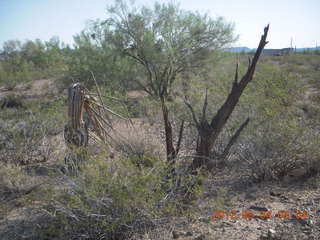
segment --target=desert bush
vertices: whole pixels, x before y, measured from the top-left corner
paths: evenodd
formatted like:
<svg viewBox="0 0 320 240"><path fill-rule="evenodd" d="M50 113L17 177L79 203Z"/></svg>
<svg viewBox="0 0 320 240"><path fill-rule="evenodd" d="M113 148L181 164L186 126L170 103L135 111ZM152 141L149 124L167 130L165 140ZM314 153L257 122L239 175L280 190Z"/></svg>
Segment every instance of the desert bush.
<svg viewBox="0 0 320 240"><path fill-rule="evenodd" d="M9 189L13 191L19 189L22 185L26 183L27 176L26 175L22 170L22 168L18 166L16 166L12 164L8 164L0 163L0 188L2 193L1 196L5 196L4 191Z"/></svg>
<svg viewBox="0 0 320 240"><path fill-rule="evenodd" d="M43 127L41 124L34 122L27 122L21 121L12 126L7 129L1 129L2 131L1 135L5 136L3 144L4 146L1 150L0 158L2 162L8 162L25 165L34 162L42 162L47 160L50 154L50 146L46 135L43 131Z"/></svg>
<svg viewBox="0 0 320 240"><path fill-rule="evenodd" d="M69 57L69 47L64 45L56 36L45 42L41 42L40 40L20 42L21 41L8 41L3 44L3 48L1 50L2 57L0 61L0 85L8 85L13 86L19 83L26 82L37 79L55 76L62 76L68 69L67 60Z"/></svg>
<svg viewBox="0 0 320 240"><path fill-rule="evenodd" d="M76 176L72 177L64 175L53 175L39 187L15 196L15 202L21 206L28 206L34 215L23 223L17 222L14 228L16 233L22 229L30 239L128 239L134 234L142 234L149 231L157 226L158 220L175 215L186 214L182 207L184 196L180 195L173 191L175 183L166 181L165 177L168 173L168 167L166 163L157 160L151 168L138 168L130 159L123 157L111 160L106 160L108 154L102 153L91 158L82 165L82 171ZM23 182L30 181L20 167L14 166L10 169L7 164L1 171L2 175L0 179L2 185L10 186L10 188L21 188ZM15 236L9 239L19 239L9 231L1 233L1 237ZM6 217L6 212L9 208L5 203L0 205L0 209ZM191 184L192 180L185 176L185 185Z"/></svg>
<svg viewBox="0 0 320 240"><path fill-rule="evenodd" d="M159 138L152 137L152 133L148 131L141 126L133 126L123 123L119 123L121 124L116 125L116 135L115 142L113 143L115 151L120 152L138 166L152 167L155 162L159 161L164 156L163 151L163 147L161 142Z"/></svg>
<svg viewBox="0 0 320 240"><path fill-rule="evenodd" d="M300 153L304 151L303 146L299 145L299 133L279 132L280 131L288 131L283 129L277 129L278 132L273 132L274 130L268 129L261 132L261 136L256 136L248 143L243 145L244 149L240 154L243 161L248 164L249 175L257 182L265 180L276 180L281 179L294 169L300 167L304 164L305 160Z"/></svg>
<svg viewBox="0 0 320 240"><path fill-rule="evenodd" d="M244 167L251 177L257 181L275 179L281 179L293 170L301 167L305 168L307 175L316 168L311 165L318 165L319 159L315 151L319 136L310 133L315 129L318 114L317 107L313 104L306 105L308 112L301 115L299 104L303 99L303 94L306 89L306 84L315 80L313 65L314 55L301 59L297 56L284 56L272 59L267 58L258 65L254 79L243 95L226 128L219 138L218 143L210 156L212 162L216 164L216 156L219 156L237 127L241 124L241 120L249 116L251 120L247 128L240 137L238 146L234 146L231 152L233 156L232 161L238 161ZM205 88L209 89L208 100L209 104L208 115L216 112L220 102L224 99L229 91L233 77L234 56L225 56L221 58L208 76L197 76L191 77L188 92L182 93L189 96L190 102L197 114L201 111ZM183 119L187 122L192 122L191 116L186 111L178 95L174 102L167 105L172 111L173 122ZM186 125L190 127L185 133L187 145L185 149L194 145L196 133L192 130L192 125ZM244 71L246 64L241 64L240 73ZM244 63L245 57L240 57L239 62ZM277 65L282 62L290 64ZM317 98L310 99L316 102ZM290 71L292 66L295 71ZM182 88L182 84L178 90Z"/></svg>
<svg viewBox="0 0 320 240"><path fill-rule="evenodd" d="M0 107L1 109L8 108L22 108L24 107L22 101L22 99L17 96L13 95L8 95L0 99Z"/></svg>
<svg viewBox="0 0 320 240"><path fill-rule="evenodd" d="M304 86L305 82L301 80L301 76L288 71L287 66L280 67L269 59L266 59L258 65L254 79L245 91L226 128L218 140L218 144L211 154L212 161L219 155L235 130L240 124L240 120L249 116L251 120L248 127L242 134L239 140L239 146L234 146L232 150L234 156L232 162L238 159L239 163L234 165L237 166L241 163L252 178L258 181L270 179L280 179L286 175L292 170L302 166L306 167L308 172L311 168L305 165L315 164L317 158L314 150L318 141L318 137L309 133L315 126L308 126L304 117L299 117L299 111L298 103L303 97ZM228 92L233 78L233 74L231 66L233 65L233 56L225 56L212 71L213 77L199 79L196 77L190 81L191 86L189 95L191 103L196 113L200 113L203 100L204 88L208 89L208 100L210 107L207 114L214 114L222 99L224 99ZM310 117L314 121L317 112L313 110ZM307 62L307 66L301 65L308 70L311 63ZM183 118L190 122L190 116L184 116ZM240 74L244 69L244 63L240 68ZM187 137L194 139L195 134L191 135ZM293 57L293 61L303 61ZM239 61L243 62L244 58L240 58ZM282 61L282 57L275 60ZM182 111L177 111L182 115Z"/></svg>
<svg viewBox="0 0 320 240"><path fill-rule="evenodd" d="M61 111L61 107L63 102L58 100L58 101L50 103L50 107L42 108L40 103L31 102L24 104L25 108L21 109L11 108L5 108L1 110L2 114L0 128L0 162L22 165L39 162L43 162L48 160L53 150L54 146L51 145L50 140L50 136L55 135L62 131L62 127L65 120L64 114Z"/></svg>
<svg viewBox="0 0 320 240"><path fill-rule="evenodd" d="M39 180L32 177L27 174L23 167L12 164L6 164L0 161L0 214L1 218L5 218L10 211L15 208L19 206L28 206L28 201L23 201L25 200L20 198L29 193L33 191L39 184ZM0 235L2 240L1 233Z"/></svg>
<svg viewBox="0 0 320 240"><path fill-rule="evenodd" d="M302 84L296 76L282 70L278 70L270 65L262 65L257 73L256 80L251 87L250 91L255 91L249 98L254 103L250 109L255 119L244 138L238 150L241 160L246 164L252 178L256 181L260 181L274 179L281 179L289 174L293 169L304 168L307 175L316 168L311 166L318 164L319 159L315 151L319 136L316 134L311 134L312 128L307 123L304 117L297 118L299 110L297 103L302 97Z"/></svg>
<svg viewBox="0 0 320 240"><path fill-rule="evenodd" d="M163 186L163 176L165 176L166 166L161 162L156 162L152 168L144 169L140 169L127 158L120 158L115 161L110 162L106 162L104 153L91 159L82 166L81 174L71 180L72 184L71 187L63 189L57 189L48 203L45 208L54 218L54 224L42 231L43 236L49 235L55 239L63 238L72 239L127 239L134 233L146 231L148 229L155 227L156 219L161 216L168 216L176 213L175 203L166 200L167 193Z"/></svg>

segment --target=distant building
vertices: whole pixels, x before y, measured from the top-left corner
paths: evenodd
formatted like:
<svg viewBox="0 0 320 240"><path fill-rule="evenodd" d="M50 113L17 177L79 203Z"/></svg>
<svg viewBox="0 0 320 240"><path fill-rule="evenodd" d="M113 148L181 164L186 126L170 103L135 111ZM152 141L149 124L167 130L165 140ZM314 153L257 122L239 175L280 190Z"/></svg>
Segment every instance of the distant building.
<svg viewBox="0 0 320 240"><path fill-rule="evenodd" d="M292 48L284 48L282 49L265 49L263 50L261 55L264 56L275 56L290 55L292 52L293 54L294 49Z"/></svg>

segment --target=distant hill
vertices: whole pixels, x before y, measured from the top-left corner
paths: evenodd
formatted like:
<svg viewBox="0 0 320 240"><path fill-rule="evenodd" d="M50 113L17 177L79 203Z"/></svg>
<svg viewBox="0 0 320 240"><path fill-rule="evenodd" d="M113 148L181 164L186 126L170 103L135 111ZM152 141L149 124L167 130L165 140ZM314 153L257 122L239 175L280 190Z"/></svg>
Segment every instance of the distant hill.
<svg viewBox="0 0 320 240"><path fill-rule="evenodd" d="M250 48L243 46L239 47L235 47L225 48L224 51L229 52L235 52L233 53L242 52L249 52L257 50L254 48ZM319 47L303 48L297 48L295 49L297 52L310 51L320 50L320 45Z"/></svg>
<svg viewBox="0 0 320 240"><path fill-rule="evenodd" d="M320 47L314 47L312 48L297 48L296 50L297 52L310 51L320 50Z"/></svg>
<svg viewBox="0 0 320 240"><path fill-rule="evenodd" d="M229 52L249 52L253 50L254 49L251 49L247 47L232 47L230 48L223 49L226 51Z"/></svg>

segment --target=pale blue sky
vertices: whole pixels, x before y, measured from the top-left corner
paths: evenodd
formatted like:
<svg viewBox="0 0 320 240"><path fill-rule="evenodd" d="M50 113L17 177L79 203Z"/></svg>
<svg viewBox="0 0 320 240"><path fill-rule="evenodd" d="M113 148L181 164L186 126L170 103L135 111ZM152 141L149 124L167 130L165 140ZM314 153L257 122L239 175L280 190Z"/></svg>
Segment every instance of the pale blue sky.
<svg viewBox="0 0 320 240"><path fill-rule="evenodd" d="M268 48L281 48L290 46L290 39L293 38L293 45L299 47L314 47L317 41L320 46L320 0L179 0L181 7L188 10L198 10L202 12L208 12L213 16L223 16L227 20L235 23L236 33L240 35L239 41L234 46L247 46L253 49L257 45L264 26L270 23L269 40ZM0 0L0 47L4 41L14 39L24 40L29 39L33 40L39 38L42 40L47 40L54 36L58 36L62 41L73 44L73 35L80 32L85 26L87 20L100 18L101 19L106 18L106 5L112 3L112 0ZM136 4L143 4L152 5L155 0L137 0ZM159 2L167 2L171 0L159 0Z"/></svg>

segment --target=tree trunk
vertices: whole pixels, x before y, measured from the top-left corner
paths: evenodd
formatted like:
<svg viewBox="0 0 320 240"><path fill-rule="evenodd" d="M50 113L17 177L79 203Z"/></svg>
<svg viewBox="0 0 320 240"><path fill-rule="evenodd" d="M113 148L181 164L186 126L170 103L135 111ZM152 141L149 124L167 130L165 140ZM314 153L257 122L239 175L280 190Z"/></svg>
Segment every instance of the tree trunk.
<svg viewBox="0 0 320 240"><path fill-rule="evenodd" d="M186 103L190 110L197 127L198 131L199 138L198 145L196 150L196 154L191 165L191 168L193 172L199 168L204 167L208 167L210 160L209 162L210 153L212 150L216 141L228 120L237 104L244 90L250 81L252 80L256 65L258 61L262 51L264 47L267 43L266 41L269 25L264 29L264 33L261 38L259 45L255 54L252 63L249 58L249 63L248 68L246 74L242 78L240 82L238 82L238 64L236 67L236 71L232 89L230 93L224 103L220 108L216 114L212 119L210 124L206 118L207 98L207 91L206 93L201 120L201 122L198 121L196 116L191 105L187 101ZM238 137L243 128L247 125L248 121L241 125L235 135L235 139L233 138L229 141L233 144ZM229 143L226 149L230 148Z"/></svg>
<svg viewBox="0 0 320 240"><path fill-rule="evenodd" d="M163 116L165 131L166 150L167 156L167 161L171 162L174 161L174 160L176 156L176 151L173 144L173 133L171 123L169 119L169 115L167 105L166 107L165 101L163 97L161 97L161 104Z"/></svg>

